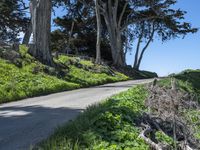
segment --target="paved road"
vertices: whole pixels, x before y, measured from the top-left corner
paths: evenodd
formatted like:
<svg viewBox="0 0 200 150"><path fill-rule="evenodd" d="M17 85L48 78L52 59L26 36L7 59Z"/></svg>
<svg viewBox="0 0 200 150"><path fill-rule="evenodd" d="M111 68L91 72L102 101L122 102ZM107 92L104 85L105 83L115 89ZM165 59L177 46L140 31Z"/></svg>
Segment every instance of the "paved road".
<svg viewBox="0 0 200 150"><path fill-rule="evenodd" d="M30 145L33 145L46 138L53 132L55 128L70 120L74 118L81 112L89 105L96 103L112 95L125 90L135 85L140 84L147 83L152 81L152 79L147 80L141 80L129 81L121 82L94 87L81 89L54 94L38 97L25 99L25 100L0 105L0 150L24 150L30 149Z"/></svg>

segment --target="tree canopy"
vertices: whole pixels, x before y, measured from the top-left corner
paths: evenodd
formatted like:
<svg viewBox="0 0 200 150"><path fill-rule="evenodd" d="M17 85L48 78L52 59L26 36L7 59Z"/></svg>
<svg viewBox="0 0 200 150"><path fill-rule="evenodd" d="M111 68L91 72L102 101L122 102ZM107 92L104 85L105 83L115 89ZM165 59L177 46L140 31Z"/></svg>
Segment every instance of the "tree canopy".
<svg viewBox="0 0 200 150"><path fill-rule="evenodd" d="M5 41L18 41L17 37L20 32L24 31L24 30L26 27L29 20L26 16L26 13L23 11L27 8L22 0L1 0L0 3L0 40Z"/></svg>
<svg viewBox="0 0 200 150"><path fill-rule="evenodd" d="M27 37L24 43L27 43L32 29L33 35L41 35L38 41L35 39L36 45L41 45L41 41L48 44L44 54L48 54L49 60L53 60L50 57L50 51L58 51L64 53L70 53L80 55L84 54L93 57L101 57L105 60L111 61L113 65L120 66L126 66L126 56L128 51L133 51L135 55L134 69L139 69L143 56L151 42L156 38L160 38L164 42L171 39L185 36L189 33L194 33L198 30L192 27L191 24L186 21L184 17L186 12L180 9L176 9L172 6L177 3L177 0L98 0L46 0L46 6L51 6L47 9L43 5L44 9L39 10L40 7L36 8L37 16L31 26L28 18L23 10L27 9L23 0L14 1L12 0L2 0L0 3L0 37L3 41L8 40L17 41L17 35L21 32L29 31L26 35ZM43 25L45 26L49 29L45 31L50 33L50 10L53 10L53 6L58 7L62 6L66 10L66 14L63 14L63 16L57 17L54 21L58 29L52 32L51 33L51 43L49 35L47 35L40 28ZM41 1L31 0L30 2L38 3L41 4ZM48 17L39 16L39 14L48 14ZM42 35L46 35L48 42L44 40ZM41 62L47 62L42 60L45 56L40 56ZM42 54L45 48L41 48L40 54ZM135 48L132 43L137 43ZM143 42L144 47L140 46ZM37 29L33 28L37 25ZM97 62L101 62L99 58ZM46 26L42 24L45 22Z"/></svg>

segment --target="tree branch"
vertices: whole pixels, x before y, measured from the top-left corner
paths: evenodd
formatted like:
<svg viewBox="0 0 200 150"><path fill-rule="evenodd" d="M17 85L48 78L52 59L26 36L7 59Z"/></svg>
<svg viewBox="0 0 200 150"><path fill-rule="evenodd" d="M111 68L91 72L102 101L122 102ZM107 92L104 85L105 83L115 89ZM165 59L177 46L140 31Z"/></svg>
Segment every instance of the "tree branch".
<svg viewBox="0 0 200 150"><path fill-rule="evenodd" d="M139 34L139 36L136 50L134 64L134 68L137 69L138 59L139 52L140 48L141 41L143 37L144 29L144 23L142 29L140 36Z"/></svg>
<svg viewBox="0 0 200 150"><path fill-rule="evenodd" d="M129 25L135 23L144 22L145 21L157 19L163 19L163 16L152 16L150 17L138 19L135 19L127 21L121 28L121 31L124 31L127 27Z"/></svg>
<svg viewBox="0 0 200 150"><path fill-rule="evenodd" d="M120 28L122 20L123 17L127 7L128 3L129 2L126 2L120 15L118 23L118 27Z"/></svg>

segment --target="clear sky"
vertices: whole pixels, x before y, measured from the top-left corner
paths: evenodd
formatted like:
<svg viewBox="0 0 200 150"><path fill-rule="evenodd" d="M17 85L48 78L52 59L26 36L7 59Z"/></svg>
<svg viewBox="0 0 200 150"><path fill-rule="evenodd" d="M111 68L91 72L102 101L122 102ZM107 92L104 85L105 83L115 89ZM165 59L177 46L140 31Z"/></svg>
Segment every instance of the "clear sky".
<svg viewBox="0 0 200 150"><path fill-rule="evenodd" d="M143 59L141 66L141 70L147 70L156 72L161 76L167 75L171 73L174 73L179 72L186 69L200 69L200 30L199 32L195 34L191 34L187 35L183 40L182 38L169 41L163 43L159 40L154 40L154 41L147 50ZM194 27L200 28L200 0L178 0L178 2L175 7L187 11L186 17L186 21L190 22L193 26ZM127 64L133 65L134 56L129 54L128 53L127 60ZM54 12L56 12L56 16L63 16L66 12L62 10L64 9L59 8ZM52 27L53 31L56 27Z"/></svg>

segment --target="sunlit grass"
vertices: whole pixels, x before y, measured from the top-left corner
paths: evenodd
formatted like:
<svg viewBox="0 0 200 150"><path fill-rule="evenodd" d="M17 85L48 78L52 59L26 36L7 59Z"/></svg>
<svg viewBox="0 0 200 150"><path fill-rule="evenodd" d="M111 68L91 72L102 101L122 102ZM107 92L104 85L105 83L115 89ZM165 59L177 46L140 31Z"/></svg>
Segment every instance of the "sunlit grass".
<svg viewBox="0 0 200 150"><path fill-rule="evenodd" d="M122 74L116 72L114 75L109 74L109 70L103 66L93 64L92 62L80 60L78 57L59 56L59 59L54 59L56 63L61 63L66 66L66 69L58 69L46 66L42 64L28 54L26 47L22 45L20 48L20 53L21 57L19 60L20 66L17 66L7 60L1 59L0 57L0 103L8 102L30 97L48 94L58 92L70 90L82 87L86 87L113 82L128 80L129 78Z"/></svg>

